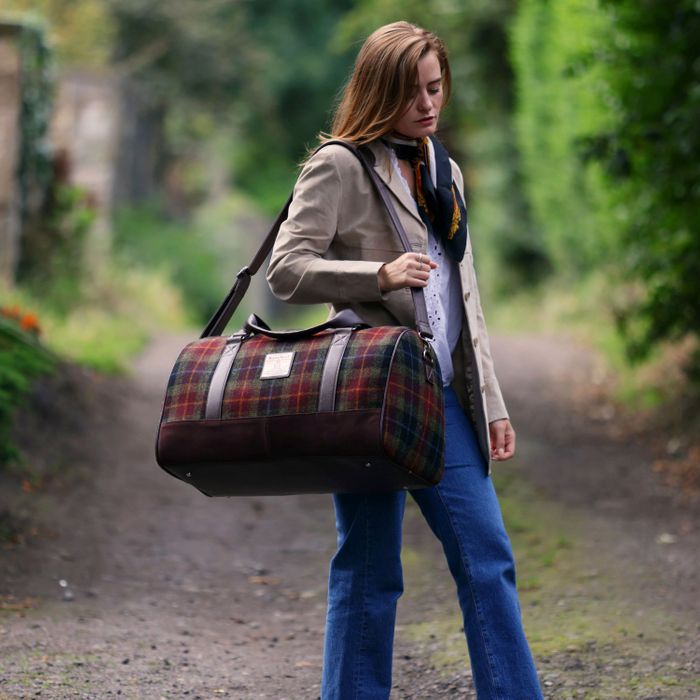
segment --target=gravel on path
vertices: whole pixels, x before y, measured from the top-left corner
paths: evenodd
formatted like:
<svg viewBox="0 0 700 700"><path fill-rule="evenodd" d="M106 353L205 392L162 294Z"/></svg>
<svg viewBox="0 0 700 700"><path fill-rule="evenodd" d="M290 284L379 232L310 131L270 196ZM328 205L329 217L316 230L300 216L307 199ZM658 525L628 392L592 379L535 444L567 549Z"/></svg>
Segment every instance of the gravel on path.
<svg viewBox="0 0 700 700"><path fill-rule="evenodd" d="M29 458L58 462L61 473L42 492L23 496L32 531L21 544L0 551L0 698L127 698L136 700L233 698L316 699L319 695L327 568L334 545L333 511L328 496L209 499L159 470L153 456L155 430L167 376L179 349L190 337L162 336L136 361L132 378L115 380L77 373L56 393L65 403L54 418L49 404L38 424L30 416L19 429ZM653 699L698 698L698 552L697 509L660 484L651 471L649 450L642 439L610 434L610 407L590 387L600 387L601 372L591 352L563 338L515 336L494 339L497 366L518 433L520 454L513 465L497 465L497 483L519 560L523 610L547 698ZM407 590L399 605L393 699L474 698L452 583L438 546L412 506L406 514L404 560ZM49 424L59 425L55 440Z"/></svg>

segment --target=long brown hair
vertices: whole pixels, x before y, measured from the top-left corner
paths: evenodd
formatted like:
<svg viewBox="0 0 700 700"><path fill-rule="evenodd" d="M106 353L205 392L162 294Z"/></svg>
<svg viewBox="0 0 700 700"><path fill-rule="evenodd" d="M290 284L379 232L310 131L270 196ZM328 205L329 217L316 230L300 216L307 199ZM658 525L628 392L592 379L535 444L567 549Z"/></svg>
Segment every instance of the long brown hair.
<svg viewBox="0 0 700 700"><path fill-rule="evenodd" d="M435 34L406 21L399 21L378 28L366 39L357 56L352 73L343 91L333 119L330 137L346 140L362 145L387 133L408 107L415 92L418 72L417 62L430 51L435 51L441 68L444 98L443 105L448 102L451 90L451 74L446 50L442 42ZM326 140L330 136L322 133L321 140Z"/></svg>

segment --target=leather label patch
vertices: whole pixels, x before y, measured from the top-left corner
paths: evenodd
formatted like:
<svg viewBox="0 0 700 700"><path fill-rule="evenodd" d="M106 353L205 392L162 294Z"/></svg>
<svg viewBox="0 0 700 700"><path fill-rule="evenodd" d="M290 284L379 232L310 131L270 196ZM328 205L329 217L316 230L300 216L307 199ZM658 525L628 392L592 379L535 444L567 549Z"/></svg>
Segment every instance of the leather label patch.
<svg viewBox="0 0 700 700"><path fill-rule="evenodd" d="M266 355L260 377L260 379L271 379L288 377L290 374L293 360L295 353L294 351L279 353L273 353Z"/></svg>

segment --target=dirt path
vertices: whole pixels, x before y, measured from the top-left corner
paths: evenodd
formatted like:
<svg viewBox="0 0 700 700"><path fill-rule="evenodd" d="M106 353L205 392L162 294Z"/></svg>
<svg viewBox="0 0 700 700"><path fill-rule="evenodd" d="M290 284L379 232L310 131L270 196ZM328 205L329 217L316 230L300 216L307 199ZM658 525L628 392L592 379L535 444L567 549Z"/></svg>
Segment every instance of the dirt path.
<svg viewBox="0 0 700 700"><path fill-rule="evenodd" d="M0 698L254 699L317 699L321 661L327 563L334 545L332 508L327 497L208 499L160 471L153 461L154 430L166 377L183 338L167 337L153 344L137 362L132 380L92 382L86 395L77 396L91 442L58 446L36 426L26 425L24 439L34 445L35 459L57 459L57 451L80 456L49 489L25 496L36 533L23 544L0 552ZM496 340L497 363L520 439L518 464L498 466L497 484L518 559L523 613L548 698L624 698L647 699L698 698L698 552L697 506L683 503L651 474L649 450L640 436L610 435L610 409L585 387L603 380L588 352L560 338L529 338L520 336ZM395 661L395 699L473 698L452 584L438 548L414 507L407 510L404 556L406 593L400 604ZM62 436L79 434L75 421L60 422Z"/></svg>

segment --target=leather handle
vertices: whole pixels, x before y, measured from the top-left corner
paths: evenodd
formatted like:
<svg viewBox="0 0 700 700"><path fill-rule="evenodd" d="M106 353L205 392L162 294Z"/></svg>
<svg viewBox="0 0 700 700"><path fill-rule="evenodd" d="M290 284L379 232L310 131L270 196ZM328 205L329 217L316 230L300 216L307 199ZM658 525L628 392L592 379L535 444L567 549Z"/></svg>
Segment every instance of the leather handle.
<svg viewBox="0 0 700 700"><path fill-rule="evenodd" d="M244 325L244 330L248 333L255 333L264 335L271 338L282 340L296 340L309 337L326 330L333 329L353 329L370 327L364 322L349 308L340 312L321 324L306 329L278 331L273 330L255 314L251 314Z"/></svg>
<svg viewBox="0 0 700 700"><path fill-rule="evenodd" d="M244 296L252 279L271 251L282 223L287 219L289 208L293 198L293 192L283 207L261 245L248 266L242 268L236 277L236 281L222 303L212 316L199 337L203 338L216 335L221 335ZM387 210L392 224L407 253L412 250L408 237L392 203L386 187L374 170L373 164L369 161L365 151L348 142L336 139L324 142L317 148L316 152L331 144L341 145L351 151L360 161ZM419 287L410 287L414 304L416 327L423 338L433 338L428 319L423 289Z"/></svg>

